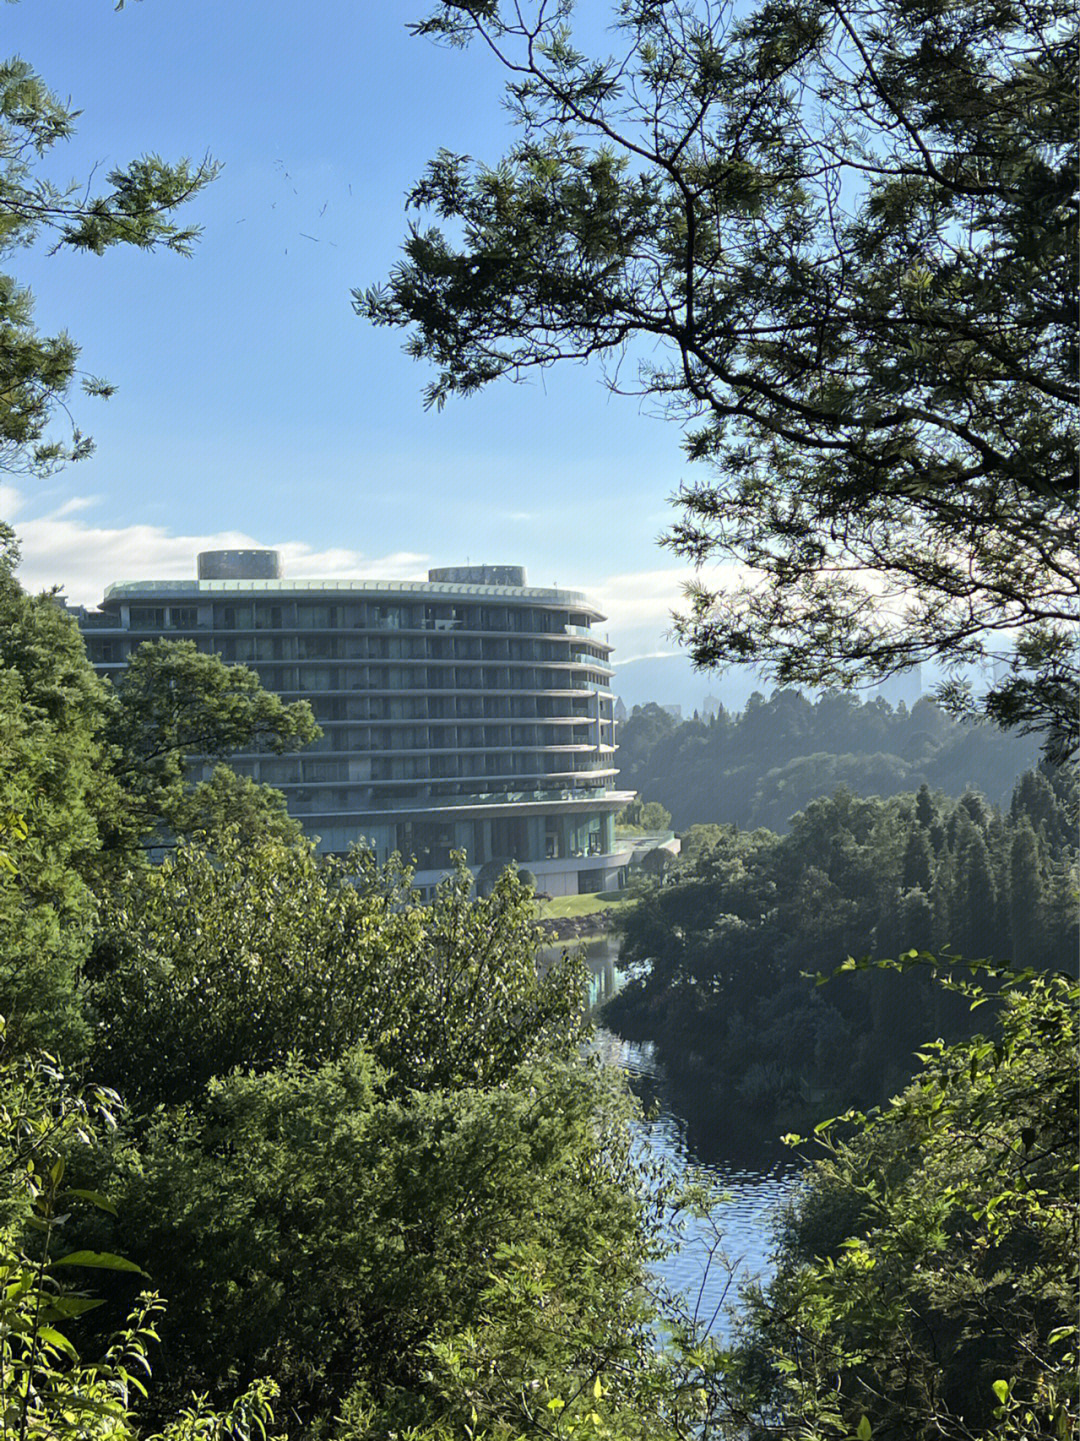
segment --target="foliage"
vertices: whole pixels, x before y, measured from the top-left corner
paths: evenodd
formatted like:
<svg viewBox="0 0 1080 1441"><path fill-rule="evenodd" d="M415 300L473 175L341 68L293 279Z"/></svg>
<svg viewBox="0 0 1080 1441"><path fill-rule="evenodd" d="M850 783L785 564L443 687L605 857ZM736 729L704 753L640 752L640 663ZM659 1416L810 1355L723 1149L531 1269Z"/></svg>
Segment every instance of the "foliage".
<svg viewBox="0 0 1080 1441"><path fill-rule="evenodd" d="M788 836L715 827L707 845L690 848L665 885L645 892L619 915L623 961L632 979L605 1009L605 1021L626 1034L650 1036L669 1070L724 1094L738 1093L751 1125L777 1128L806 1122L820 1106L876 1102L907 1077L912 1053L928 1032L958 1037L970 1022L966 1011L922 976L858 973L819 993L804 978L841 956L879 954L901 946L989 954L1012 950L1018 965L1067 968L1076 955L1076 850L1069 817L1076 809L1076 775L1031 773L1018 783L1011 812L999 815L971 791L956 802L924 788L915 796L857 798L841 790L796 814Z"/></svg>
<svg viewBox="0 0 1080 1441"><path fill-rule="evenodd" d="M134 1433L128 1397L155 1323L133 1292L140 1267L173 1293L153 1392L136 1407L173 1437L238 1437L269 1423L270 1373L308 1434L327 1434L337 1411L435 1418L458 1406L431 1379L436 1343L484 1329L494 1288L521 1286L540 1256L569 1333L642 1346L642 1267L651 1242L639 1223L644 1203L630 1175L623 1091L578 1057L587 1030L580 961L565 959L539 975L532 889L507 869L478 900L463 859L426 906L398 861L381 870L365 852L343 863L320 859L271 797L219 767L207 783L188 785L189 758L252 743L292 745L311 721L307 713L267 703L250 679L181 647L144 650L116 691L94 679L71 619L53 598L27 598L6 569L0 600L5 609L0 835L0 901L12 963L8 1000L30 957L34 1022L98 1075L122 1084L131 1105L114 1140L87 1153L80 1131L55 1136L56 1161L117 1213L82 1204L65 1221L77 1257L132 1257L98 1271L100 1308L77 1306L81 1352L106 1358L94 1367L68 1351L66 1324L29 1345L43 1408L76 1391L100 1410L119 1441ZM42 1257L24 1238L31 1215L12 1202L0 1219L1 1257ZM176 843L160 866L142 864L134 840L151 819L171 827ZM545 1364L537 1327L512 1358L522 1378ZM9 1315L20 1328L43 1292L18 1281ZM0 1342L26 1361L32 1324ZM564 1356L566 1386L585 1384ZM219 1411L190 1399L210 1388Z"/></svg>
<svg viewBox="0 0 1080 1441"><path fill-rule="evenodd" d="M615 818L616 827L621 830L634 830L640 832L663 832L669 830L671 823L671 814L659 802L653 801L645 802L637 796L622 809Z"/></svg>
<svg viewBox="0 0 1080 1441"><path fill-rule="evenodd" d="M139 842L166 824L178 834L233 824L249 839L266 834L288 839L300 835L277 797L219 768L208 782L190 786L187 760L194 749L211 756L260 744L278 750L302 744L317 732L306 704L287 706L261 689L251 672L229 669L216 657L197 655L192 648L162 643L138 651L118 692L93 675L75 622L54 595L27 596L13 576L19 552L9 532L0 528L0 817L4 818L6 863L0 867L0 1005L19 1044L52 1046L74 1055L86 1042L76 983L98 930L100 903L140 858Z"/></svg>
<svg viewBox="0 0 1080 1441"><path fill-rule="evenodd" d="M637 1228L638 1203L629 1180L624 1096L591 1067L548 1060L516 1072L497 1086L451 1088L391 1097L379 1069L359 1047L317 1066L294 1059L263 1075L240 1070L211 1084L201 1106L158 1112L135 1150L115 1157L110 1183L124 1245L170 1292L168 1397L193 1387L219 1395L259 1374L272 1374L304 1431L336 1414L346 1395L379 1415L374 1435L433 1420L439 1403L430 1379L432 1341L491 1323L490 1294L539 1260L565 1322L592 1333L594 1348L627 1343L642 1314L636 1289L647 1244ZM540 1353L522 1337L517 1350L488 1352L506 1381L540 1364Z"/></svg>
<svg viewBox="0 0 1080 1441"><path fill-rule="evenodd" d="M1077 1426L1075 1357L1078 1213L1076 1177L1077 986L1066 977L997 973L1005 998L999 1038L924 1047L921 1069L907 1089L879 1114L849 1116L817 1128L827 1155L815 1164L781 1233L777 1276L765 1290L752 1290L736 1354L743 1389L761 1408L752 1437L795 1435L810 1441L855 1434L899 1441L984 1441L1073 1435ZM978 985L961 982L961 991L977 1006L987 998Z"/></svg>
<svg viewBox="0 0 1080 1441"><path fill-rule="evenodd" d="M189 787L172 787L163 798L162 818L172 835L196 838L212 845L216 838L232 833L244 845L253 846L265 840L277 840L287 845L302 844L304 834L302 824L289 815L284 795L271 787L238 774L225 765L216 765L208 780L200 781Z"/></svg>
<svg viewBox="0 0 1080 1441"><path fill-rule="evenodd" d="M909 708L834 692L812 700L797 691L776 691L768 699L753 693L741 713L720 712L705 720L693 719L657 730L652 705L635 709L619 729L622 782L658 799L671 810L675 829L718 822L784 831L795 812L842 786L856 794L890 796L925 785L956 795L974 784L996 803L1007 803L1018 775L1039 759L1035 742L1003 735L990 725L960 724L926 697Z"/></svg>
<svg viewBox="0 0 1080 1441"><path fill-rule="evenodd" d="M194 641L158 641L142 643L131 655L117 685L104 736L112 749L112 768L123 786L134 823L145 834L157 825L216 819L238 809L250 816L254 797L248 788L233 784L227 801L225 780L211 781L209 790L190 797L185 784L191 757L214 761L247 750L265 750L278 754L307 745L321 734L306 701L283 703L279 697L263 689L256 674L244 666L227 666L219 656L199 652Z"/></svg>
<svg viewBox="0 0 1080 1441"><path fill-rule="evenodd" d="M261 1073L291 1056L313 1063L334 1058L361 1041L388 1073L387 1084L404 1091L499 1084L530 1056L571 1054L582 1034L580 964L568 959L537 976L532 892L506 871L488 898L470 899L471 877L463 863L440 885L433 905L423 906L396 862L380 870L367 853L356 853L348 865L318 859L307 846L288 846L268 839L253 845L236 835L219 837L214 852L187 843L114 900L90 992L101 1026L94 1067L139 1107L197 1099L210 1079L241 1065Z"/></svg>
<svg viewBox="0 0 1080 1441"><path fill-rule="evenodd" d="M177 225L171 214L212 180L217 168L208 158L196 165L185 159L171 165L151 154L108 172L106 189L96 190L93 177L59 188L39 172L42 160L55 145L72 135L76 112L50 92L25 59L13 58L0 62L0 258L31 244L43 233L54 237L54 249L69 248L99 255L112 246L162 247L184 255L189 253L198 230ZM32 295L9 275L0 275L0 394L0 469L45 473L64 460L84 457L92 448L88 438L76 429L67 444L45 436L50 419L64 402L76 373L78 349L67 334L43 337L34 328ZM109 395L110 387L89 377L82 382L88 394Z"/></svg>
<svg viewBox="0 0 1080 1441"><path fill-rule="evenodd" d="M753 660L783 684L831 685L882 677L934 657L953 663L996 653L1012 658L1013 672L990 692L987 714L1044 729L1058 758L1077 744L1076 655L1068 634L1076 604L1075 74L1076 35L1063 0L841 5L832 0L744 6L698 0L626 0L615 7L611 58L586 56L571 37L572 0L525 5L489 0L444 0L414 30L462 45L477 40L502 65L521 138L495 167L442 150L408 199L438 224L415 224L388 284L355 294L359 315L410 330L407 351L436 365L428 404L565 360L606 360L614 389L624 385L624 356L639 357L638 390L687 427L686 450L712 472L679 491L683 513L667 543L694 562L729 562L730 584L703 575L678 626L700 665Z"/></svg>
<svg viewBox="0 0 1080 1441"><path fill-rule="evenodd" d="M146 1399L150 1344L158 1340L155 1321L163 1306L154 1295L141 1295L121 1331L110 1339L100 1360L88 1361L81 1357L69 1334L102 1303L68 1280L85 1272L142 1274L134 1263L112 1253L63 1247L71 1208L114 1209L105 1195L69 1183L74 1166L116 1125L117 1096L98 1087L76 1092L48 1056L22 1056L9 1049L6 1035L0 1061L0 1373L0 1435L7 1438L49 1437L59 1441L131 1441L141 1432L134 1412ZM265 1436L276 1386L259 1380L223 1413L211 1411L200 1398L191 1398L152 1441L247 1441L254 1435Z"/></svg>
<svg viewBox="0 0 1080 1441"><path fill-rule="evenodd" d="M672 852L661 846L653 846L641 857L640 868L645 875L656 878L662 878L675 863L675 858Z"/></svg>
<svg viewBox="0 0 1080 1441"><path fill-rule="evenodd" d="M76 974L88 948L96 920L97 902L89 880L99 846L102 814L117 803L117 791L103 771L103 749L98 732L105 692L87 664L77 630L51 596L26 597L13 575L17 552L12 542L0 535L0 817L5 817L7 865L0 869L0 1007L8 1019L9 1034L22 1045L30 1038L42 1044L78 1045L82 1026L73 995Z"/></svg>

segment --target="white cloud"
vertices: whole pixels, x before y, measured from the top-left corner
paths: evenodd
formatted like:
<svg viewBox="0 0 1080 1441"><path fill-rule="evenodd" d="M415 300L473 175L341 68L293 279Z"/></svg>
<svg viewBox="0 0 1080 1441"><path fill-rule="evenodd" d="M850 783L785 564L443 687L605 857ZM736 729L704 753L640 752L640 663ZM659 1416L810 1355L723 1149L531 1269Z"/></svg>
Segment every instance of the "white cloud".
<svg viewBox="0 0 1080 1441"><path fill-rule="evenodd" d="M303 543L286 541L271 545L281 554L285 576L295 579L336 577L390 580L426 580L430 557L424 554L405 551L393 552L381 557L372 557L358 551L340 548L317 551ZM225 548L205 545L201 549Z"/></svg>
<svg viewBox="0 0 1080 1441"><path fill-rule="evenodd" d="M25 499L15 487L0 485L0 514L7 518L18 517L17 532L22 558L18 577L28 590L37 591L59 586L71 602L92 606L100 602L107 584L127 580L193 578L197 553L203 550L262 547L267 542L240 531L177 535L160 526L100 527L74 517L94 504L93 498L75 498L42 515L27 517ZM299 579L336 576L387 579L414 579L426 576L427 556L402 551L375 558L343 547L318 551L301 542L286 541L270 546L281 551L286 575Z"/></svg>
<svg viewBox="0 0 1080 1441"><path fill-rule="evenodd" d="M54 517L59 518L88 509L99 503L99 496L73 496L52 513Z"/></svg>
<svg viewBox="0 0 1080 1441"><path fill-rule="evenodd" d="M316 550L304 542L255 536L239 530L179 535L162 526L142 524L114 527L92 525L85 513L96 503L94 497L75 497L37 515L27 496L9 484L0 485L0 517L15 518L22 558L18 576L29 591L60 587L71 602L96 607L110 583L133 580L193 578L197 554L202 550L271 547L281 552L285 576L295 579L340 577L404 580L424 580L431 558L407 549L374 556L342 546ZM672 612L683 606L683 585L696 577L692 567L673 567L618 573L581 588L609 619L599 627L616 648L615 663L681 653L671 636Z"/></svg>
<svg viewBox="0 0 1080 1441"><path fill-rule="evenodd" d="M23 504L23 497L16 487L7 482L0 481L0 519L10 522L18 513Z"/></svg>
<svg viewBox="0 0 1080 1441"><path fill-rule="evenodd" d="M673 614L685 608L684 586L701 577L693 567L675 566L668 568L617 574L606 578L588 589L589 598L599 606L608 618L608 636L616 650L615 662L625 664L633 660L656 658L683 653L672 636ZM706 576L710 582L729 584L736 578L736 567L712 567Z"/></svg>

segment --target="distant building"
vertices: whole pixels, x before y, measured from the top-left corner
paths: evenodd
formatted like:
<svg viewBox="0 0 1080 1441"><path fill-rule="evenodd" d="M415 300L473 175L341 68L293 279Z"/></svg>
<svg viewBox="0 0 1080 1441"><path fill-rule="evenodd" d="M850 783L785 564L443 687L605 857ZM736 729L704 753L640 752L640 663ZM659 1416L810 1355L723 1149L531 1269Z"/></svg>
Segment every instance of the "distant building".
<svg viewBox="0 0 1080 1441"><path fill-rule="evenodd" d="M362 838L383 858L396 851L418 863L417 884L432 885L449 865L451 850L465 850L471 866L513 861L535 873L539 890L560 895L617 888L630 851L615 846L614 815L633 795L617 790L610 646L592 633L601 616L577 591L529 588L521 567L454 567L431 570L427 582L283 579L276 551L219 551L199 555L197 580L125 582L108 587L99 611L79 614L91 662L101 674L114 674L140 642L158 638L189 639L228 662L250 664L265 687L287 700L307 699L325 735L297 756L237 755L230 762L238 772L281 789L291 811L328 852L340 853Z"/></svg>
<svg viewBox="0 0 1080 1441"><path fill-rule="evenodd" d="M722 701L717 697L711 694L706 696L703 702L701 710L701 714L703 718L711 718L717 715L723 707Z"/></svg>
<svg viewBox="0 0 1080 1441"><path fill-rule="evenodd" d="M681 705L677 704L666 704L661 706L661 709L671 716L676 722L681 722L683 718L683 709Z"/></svg>
<svg viewBox="0 0 1080 1441"><path fill-rule="evenodd" d="M622 724L627 720L628 716L627 708L621 697L615 697L614 717L617 724Z"/></svg>

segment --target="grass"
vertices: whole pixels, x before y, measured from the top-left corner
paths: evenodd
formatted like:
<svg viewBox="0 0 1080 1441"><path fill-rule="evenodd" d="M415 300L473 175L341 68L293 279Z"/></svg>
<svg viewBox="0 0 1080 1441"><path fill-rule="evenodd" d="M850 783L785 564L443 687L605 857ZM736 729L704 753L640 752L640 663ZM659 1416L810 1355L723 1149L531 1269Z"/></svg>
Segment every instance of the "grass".
<svg viewBox="0 0 1080 1441"><path fill-rule="evenodd" d="M575 918L592 914L621 905L627 896L625 892L596 893L559 897L540 903L539 910L540 919L552 919Z"/></svg>

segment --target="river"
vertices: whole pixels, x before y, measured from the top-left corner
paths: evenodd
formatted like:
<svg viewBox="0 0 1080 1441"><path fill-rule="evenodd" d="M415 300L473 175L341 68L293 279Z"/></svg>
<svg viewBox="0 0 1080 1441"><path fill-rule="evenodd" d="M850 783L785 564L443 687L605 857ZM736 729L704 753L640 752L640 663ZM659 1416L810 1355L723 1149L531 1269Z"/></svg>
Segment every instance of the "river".
<svg viewBox="0 0 1080 1441"><path fill-rule="evenodd" d="M736 1303L739 1287L753 1277L767 1278L771 1271L772 1221L796 1184L799 1167L790 1154L771 1137L764 1137L755 1156L725 1154L722 1118L715 1114L715 1102L705 1097L696 1102L684 1095L677 1100L649 1045L628 1042L599 1026L594 1044L603 1058L623 1070L650 1119L641 1122L640 1135L645 1152L681 1180L710 1182L725 1198L705 1220L688 1220L675 1248L659 1269L662 1282L686 1296L688 1309L718 1335L727 1332L727 1309ZM617 968L618 943L615 937L605 936L584 943L590 974L590 1003L595 1006L610 998L623 980Z"/></svg>

